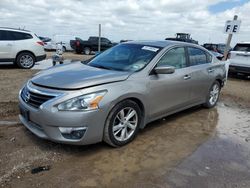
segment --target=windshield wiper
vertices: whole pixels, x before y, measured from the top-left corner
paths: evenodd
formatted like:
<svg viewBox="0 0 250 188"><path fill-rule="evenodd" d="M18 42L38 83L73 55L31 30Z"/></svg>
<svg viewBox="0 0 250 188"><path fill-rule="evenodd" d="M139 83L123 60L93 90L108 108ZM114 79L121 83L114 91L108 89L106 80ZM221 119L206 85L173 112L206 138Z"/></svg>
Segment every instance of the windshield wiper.
<svg viewBox="0 0 250 188"><path fill-rule="evenodd" d="M98 68L109 70L114 70L112 68L103 66L101 65L93 64L95 65L88 64L91 66Z"/></svg>

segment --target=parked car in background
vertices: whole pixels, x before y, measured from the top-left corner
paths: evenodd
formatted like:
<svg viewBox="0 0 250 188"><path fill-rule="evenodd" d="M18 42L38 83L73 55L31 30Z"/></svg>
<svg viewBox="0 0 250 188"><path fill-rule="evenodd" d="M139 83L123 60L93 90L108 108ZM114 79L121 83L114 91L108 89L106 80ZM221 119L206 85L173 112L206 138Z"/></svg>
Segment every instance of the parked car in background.
<svg viewBox="0 0 250 188"><path fill-rule="evenodd" d="M236 45L230 53L228 58L230 62L229 71L229 73L240 73L245 75L250 76L250 42L244 42L240 43L237 43Z"/></svg>
<svg viewBox="0 0 250 188"><path fill-rule="evenodd" d="M203 43L203 47L211 51L217 52L221 54L224 54L226 46L225 44L219 44L209 43L205 43L204 45ZM232 49L230 46L229 51Z"/></svg>
<svg viewBox="0 0 250 188"><path fill-rule="evenodd" d="M10 28L6 28L0 27L0 62L12 62L18 66L19 67L24 69L28 69L32 68L35 64L35 62L43 60L46 58L46 54L43 47L44 43L33 33L29 31L25 30L16 29Z"/></svg>
<svg viewBox="0 0 250 188"><path fill-rule="evenodd" d="M38 37L41 41L45 43L46 42L51 41L51 38L47 37L38 36Z"/></svg>
<svg viewBox="0 0 250 188"><path fill-rule="evenodd" d="M186 33L176 33L176 37L174 38L167 38L164 40L169 40L178 41L191 43L198 44L198 41L192 39L190 34Z"/></svg>
<svg viewBox="0 0 250 188"><path fill-rule="evenodd" d="M44 46L45 50L56 50L56 48L57 44L61 43L62 45L63 52L64 51L72 51L73 49L71 48L70 41L71 40L75 39L75 36L71 35L54 35L51 40L49 37L48 40L44 42Z"/></svg>
<svg viewBox="0 0 250 188"><path fill-rule="evenodd" d="M39 137L62 143L84 145L104 141L112 146L117 147L125 145L134 139L140 129L144 128L146 124L155 120L191 107L202 104L208 108L214 107L219 99L220 91L224 84L226 73L224 63L217 60L215 56L202 47L194 44L170 41L154 41L136 42L132 42L122 43L111 48L98 55L88 62L77 62L44 71L34 77L26 83L20 92L19 98L21 113L19 117L22 123L32 132Z"/></svg>
<svg viewBox="0 0 250 188"><path fill-rule="evenodd" d="M209 50L218 60L222 60L224 56L224 55L218 52L213 51Z"/></svg>
<svg viewBox="0 0 250 188"><path fill-rule="evenodd" d="M75 40L71 40L70 43L71 47L75 50L75 52L79 54L82 53L86 54L87 55L91 54L91 52L96 51L98 51L98 45L99 37L93 36L92 36L86 41L85 41L79 38L75 38ZM117 44L118 43L113 44L109 39L102 37L101 38L101 51L103 51Z"/></svg>

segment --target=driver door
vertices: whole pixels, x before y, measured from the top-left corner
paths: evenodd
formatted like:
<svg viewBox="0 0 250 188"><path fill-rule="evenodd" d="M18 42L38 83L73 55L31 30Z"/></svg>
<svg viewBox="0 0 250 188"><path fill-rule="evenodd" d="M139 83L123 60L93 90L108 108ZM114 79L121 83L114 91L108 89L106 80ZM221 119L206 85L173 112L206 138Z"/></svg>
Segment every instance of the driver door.
<svg viewBox="0 0 250 188"><path fill-rule="evenodd" d="M175 66L175 72L170 74L154 74L150 75L149 82L149 97L148 99L150 107L150 113L151 119L155 119L168 113L185 107L189 104L190 100L191 84L192 86L191 80L189 75L191 70L188 68L186 51L184 47L176 47L167 51L161 58L158 62L156 66Z"/></svg>

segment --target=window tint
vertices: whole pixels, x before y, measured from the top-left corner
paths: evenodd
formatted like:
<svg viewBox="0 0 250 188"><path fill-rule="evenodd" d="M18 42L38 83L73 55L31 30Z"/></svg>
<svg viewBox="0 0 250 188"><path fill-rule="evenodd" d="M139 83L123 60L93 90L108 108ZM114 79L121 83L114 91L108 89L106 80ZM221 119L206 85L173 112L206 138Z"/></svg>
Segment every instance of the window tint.
<svg viewBox="0 0 250 188"><path fill-rule="evenodd" d="M207 53L207 62L210 63L212 62L212 55L211 55Z"/></svg>
<svg viewBox="0 0 250 188"><path fill-rule="evenodd" d="M190 62L190 66L192 66L204 64L208 63L207 59L207 55L206 52L205 52L202 50L201 49L188 47L188 51Z"/></svg>
<svg viewBox="0 0 250 188"><path fill-rule="evenodd" d="M13 40L11 41L16 40L22 40L29 39L33 38L32 35L31 35L27 33L17 32L13 31L1 30L0 33L0 40L4 41Z"/></svg>
<svg viewBox="0 0 250 188"><path fill-rule="evenodd" d="M9 34L11 33L10 32L5 30L1 30L0 33L0 40L3 41L14 40L13 36Z"/></svg>
<svg viewBox="0 0 250 188"><path fill-rule="evenodd" d="M89 39L87 40L92 41L98 41L98 37L89 37Z"/></svg>
<svg viewBox="0 0 250 188"><path fill-rule="evenodd" d="M241 51L250 52L250 44L244 43L240 44L238 44L234 47L233 51Z"/></svg>
<svg viewBox="0 0 250 188"><path fill-rule="evenodd" d="M166 65L173 66L177 69L186 67L186 60L185 49L181 47L182 48L178 47L180 48L175 48L168 51L160 60L157 65L158 66L164 66Z"/></svg>
<svg viewBox="0 0 250 188"><path fill-rule="evenodd" d="M31 35L27 33L18 32L10 31L11 34L15 40L22 40L29 39L33 38L32 35Z"/></svg>
<svg viewBox="0 0 250 188"><path fill-rule="evenodd" d="M104 43L109 43L110 41L109 40L105 38L101 38L101 42Z"/></svg>

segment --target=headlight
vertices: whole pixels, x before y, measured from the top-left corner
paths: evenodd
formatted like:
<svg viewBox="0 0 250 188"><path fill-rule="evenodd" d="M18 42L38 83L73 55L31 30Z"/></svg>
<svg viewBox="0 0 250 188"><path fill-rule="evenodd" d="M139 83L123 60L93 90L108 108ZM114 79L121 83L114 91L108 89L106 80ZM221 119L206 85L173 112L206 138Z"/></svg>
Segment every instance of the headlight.
<svg viewBox="0 0 250 188"><path fill-rule="evenodd" d="M64 102L59 104L57 107L59 111L77 111L82 110L84 111L98 109L99 102L100 102L106 93L108 91L100 91L102 92L97 92L89 94L76 97L68 100Z"/></svg>

